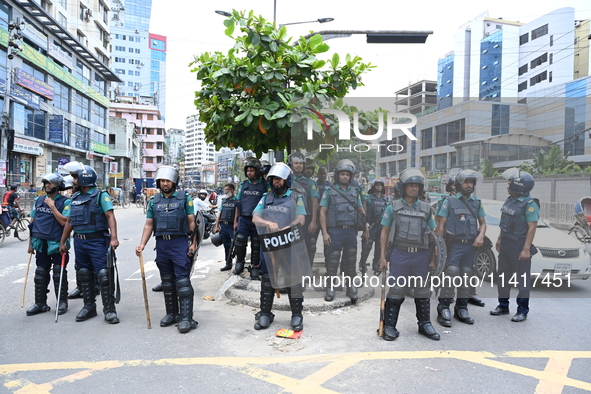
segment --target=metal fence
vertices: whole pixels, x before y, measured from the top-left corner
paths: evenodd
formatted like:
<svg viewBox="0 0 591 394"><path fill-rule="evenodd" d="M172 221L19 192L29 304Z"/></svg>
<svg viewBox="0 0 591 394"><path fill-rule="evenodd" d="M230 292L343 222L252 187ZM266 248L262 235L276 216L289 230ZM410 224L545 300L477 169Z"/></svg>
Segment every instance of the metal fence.
<svg viewBox="0 0 591 394"><path fill-rule="evenodd" d="M540 214L542 218L549 222L556 223L570 223L574 224L576 220L574 214L574 204L570 203L542 202L541 203Z"/></svg>

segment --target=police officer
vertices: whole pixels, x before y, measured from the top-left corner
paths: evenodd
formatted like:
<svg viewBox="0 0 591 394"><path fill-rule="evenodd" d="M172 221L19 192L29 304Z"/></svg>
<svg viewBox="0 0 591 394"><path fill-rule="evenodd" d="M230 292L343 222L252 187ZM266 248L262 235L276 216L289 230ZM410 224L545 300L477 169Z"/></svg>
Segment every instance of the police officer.
<svg viewBox="0 0 591 394"><path fill-rule="evenodd" d="M256 227L252 222L252 213L262 196L267 190L267 184L262 177L262 166L259 160L254 157L249 157L245 159L244 170L247 179L240 184L237 201L240 205L240 211L236 207L236 212L234 222L236 265L233 274L239 275L243 272L245 265L246 249L249 236L251 240L251 247L250 278L253 280L260 280L260 243Z"/></svg>
<svg viewBox="0 0 591 394"><path fill-rule="evenodd" d="M92 167L76 162L70 162L63 167L73 176L73 183L79 187L79 191L72 195L70 215L67 219L61 239L60 250L62 254L67 253L66 241L74 229L74 247L76 262L84 303L83 307L76 317L76 321L84 321L97 315L95 297L94 275L98 280L103 305L104 319L111 324L116 324L120 321L116 313L114 291L114 267L107 267L107 253L109 245L115 250L119 244L117 233L117 225L111 200L107 193L96 188L97 174Z"/></svg>
<svg viewBox="0 0 591 394"><path fill-rule="evenodd" d="M316 251L315 239L310 235L316 233L318 229L317 215L319 208L319 199L318 188L315 181L304 175L306 162L305 156L299 152L295 152L290 155L288 159L293 172L293 179L291 183L291 190L297 192L303 199L306 212L306 220L302 229L309 257L310 265L314 264L313 263Z"/></svg>
<svg viewBox="0 0 591 394"><path fill-rule="evenodd" d="M264 227L267 233L276 233L289 227L303 226L305 221L305 206L303 198L290 190L290 185L292 176L290 168L285 163L275 163L269 172L268 178L272 188L272 193L265 193L253 211L253 221L259 228ZM298 261L289 249L283 249L283 258L275 263L284 265L289 259L290 269L281 272L289 271L297 277L282 278L287 287L292 315L290 323L294 331L301 331L303 327L303 298L301 284L301 275L294 274L300 270L294 264L307 264L307 255L303 255L304 261ZM261 261L262 277L260 296L260 311L257 315L254 330L267 329L274 319L274 315L271 311L275 293L271 278L279 282L277 267L270 265L272 261L267 261L263 252Z"/></svg>
<svg viewBox="0 0 591 394"><path fill-rule="evenodd" d="M313 178L315 170L316 170L316 163L314 159L308 158L306 158L305 165L304 176L311 179Z"/></svg>
<svg viewBox="0 0 591 394"><path fill-rule="evenodd" d="M490 313L495 316L509 314L509 302L511 283L517 281L519 290L517 297L517 312L511 320L516 323L525 321L529 312L529 299L531 284L530 280L531 270L531 256L537 253L537 249L533 246L533 242L539 218L539 203L529 195L535 184L534 178L527 172L514 168L505 171L503 175L508 181L508 191L509 195L501 210L500 227L501 231L496 243L496 248L499 253L497 286L499 305Z"/></svg>
<svg viewBox="0 0 591 394"><path fill-rule="evenodd" d="M456 195L445 199L437 213L438 220L437 233L444 237L452 237L448 242L449 247L447 264L444 273L443 285L437 309L438 315L437 320L443 327L451 327L451 312L449 308L453 301L454 293L454 284L461 283L457 292L457 298L454 310L454 317L461 322L472 325L474 321L468 312L468 300L471 292L470 279L474 275L473 266L477 249L483 245L486 229L485 214L480 199L472 195L479 180L483 179L481 174L471 170L463 170L456 175L454 183ZM458 276L461 280L455 280Z"/></svg>
<svg viewBox="0 0 591 394"><path fill-rule="evenodd" d="M358 298L358 291L351 281L355 277L357 250L357 232L356 228L357 212L365 213L362 204L359 189L350 185L354 174L354 165L348 158L338 161L335 171L335 185L326 189L320 203L320 221L325 247L325 264L328 283L332 283L331 278L337 275L342 251L343 257L341 269L344 275L347 289L346 294L354 304ZM332 286L327 286L325 300L329 302L334 299L335 291ZM369 231L367 224L363 233L364 240L368 238Z"/></svg>
<svg viewBox="0 0 591 394"><path fill-rule="evenodd" d="M140 256L152 234L156 236L156 263L160 272L165 303L166 314L160 322L160 327L166 327L176 323L179 331L184 334L197 327L197 323L193 318L193 304L194 292L190 279L191 266L196 247L193 236L188 236L194 232L195 222L193 202L187 194L177 192L176 187L178 180L178 170L171 166L162 165L157 169L155 180L160 192L150 199L147 210L146 219L140 244L136 248L136 255Z"/></svg>
<svg viewBox="0 0 591 394"><path fill-rule="evenodd" d="M322 197L326 188L331 186L331 184L327 179L327 168L323 166L321 166L318 170L317 175L317 179L316 181L320 197Z"/></svg>
<svg viewBox="0 0 591 394"><path fill-rule="evenodd" d="M369 225L369 239L362 242L361 258L359 264L362 277L367 272L366 263L371 251L374 242L376 243L372 267L375 275L380 275L380 271L379 262L381 250L380 242L381 230L381 223L382 215L388 202L388 198L384 194L385 181L381 178L376 178L373 182L371 188L368 193L367 212L367 221Z"/></svg>
<svg viewBox="0 0 591 394"><path fill-rule="evenodd" d="M390 289L386 298L383 340L393 341L400 335L396 328L401 304L405 301L405 287L414 286L414 292L419 334L438 341L440 337L430 322L430 299L429 266L433 264L435 256L430 247L434 241L430 231L436 227L430 205L418 199L425 187L425 175L415 167L402 171L399 180L400 193L402 198L394 201L385 209L382 221L380 269L386 269L389 262L389 272L388 285Z"/></svg>
<svg viewBox="0 0 591 394"><path fill-rule="evenodd" d="M272 166L271 165L269 161L265 160L261 160L261 170L262 178L266 181L267 181L267 177L270 170ZM269 186L268 184L267 192L269 192Z"/></svg>
<svg viewBox="0 0 591 394"><path fill-rule="evenodd" d="M229 183L224 186L225 197L222 200L219 214L216 223L214 231L216 233L221 231L221 236L225 251L225 257L226 265L219 270L221 271L229 271L232 267L232 262L229 256L232 251L230 250L233 237L234 239L234 221L237 199L234 194L235 190L234 184Z"/></svg>
<svg viewBox="0 0 591 394"><path fill-rule="evenodd" d="M34 207L31 213L31 237L28 252L36 251L36 269L34 278L35 290L35 304L27 310L26 315L30 316L49 311L51 307L47 306L47 293L51 270L53 264L53 280L56 297L59 293L58 315L66 313L68 306L67 296L68 290L67 271L64 266L61 290L59 286L61 273L61 260L62 256L59 251L60 241L67 218L70 212L70 200L62 195L57 191L66 189L63 179L59 174L48 173L40 176L46 196L37 197L34 202ZM69 250L70 243L69 238L66 242L66 246ZM66 253L66 265L69 260L69 254Z"/></svg>

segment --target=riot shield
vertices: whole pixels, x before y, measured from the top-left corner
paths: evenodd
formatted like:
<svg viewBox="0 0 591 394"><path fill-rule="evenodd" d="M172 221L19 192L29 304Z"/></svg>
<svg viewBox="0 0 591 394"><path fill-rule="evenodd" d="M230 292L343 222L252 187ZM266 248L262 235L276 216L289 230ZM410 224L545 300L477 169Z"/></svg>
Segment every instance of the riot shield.
<svg viewBox="0 0 591 394"><path fill-rule="evenodd" d="M431 276L437 276L441 274L445 268L446 263L447 259L447 249L445 241L443 237L434 231L431 231L435 242L436 251L435 265L435 269Z"/></svg>
<svg viewBox="0 0 591 394"><path fill-rule="evenodd" d="M199 210L195 212L195 218L194 241L196 245L195 253L193 259L193 265L199 254L200 247L202 243L205 230L205 220L202 211Z"/></svg>
<svg viewBox="0 0 591 394"><path fill-rule="evenodd" d="M291 197L283 200L281 205L267 206L260 213L256 212L253 216L253 221L257 228L267 270L269 274L271 283L274 288L298 287L303 283L304 279L311 280L312 274L307 250L302 229L299 225L293 225L296 219L295 210L295 201Z"/></svg>

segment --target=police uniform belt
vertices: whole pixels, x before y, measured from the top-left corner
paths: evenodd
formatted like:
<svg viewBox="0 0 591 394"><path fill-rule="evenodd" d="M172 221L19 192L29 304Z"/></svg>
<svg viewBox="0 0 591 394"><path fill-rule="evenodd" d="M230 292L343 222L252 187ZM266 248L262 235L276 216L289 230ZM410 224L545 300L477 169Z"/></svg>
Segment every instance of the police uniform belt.
<svg viewBox="0 0 591 394"><path fill-rule="evenodd" d="M408 247L398 246L394 246L395 249L403 251L410 253L417 253L426 250L426 249L415 247Z"/></svg>
<svg viewBox="0 0 591 394"><path fill-rule="evenodd" d="M334 228L338 228L347 229L357 227L354 225L337 225L335 226L334 227Z"/></svg>
<svg viewBox="0 0 591 394"><path fill-rule="evenodd" d="M102 238L105 236L103 231L99 231L101 232L83 233L74 233L74 237L78 239L85 240L89 240Z"/></svg>
<svg viewBox="0 0 591 394"><path fill-rule="evenodd" d="M452 242L457 243L473 243L474 241L474 239L458 239L460 240L455 240Z"/></svg>
<svg viewBox="0 0 591 394"><path fill-rule="evenodd" d="M161 240L169 240L176 239L184 237L187 237L184 235L163 235L161 236L157 236L156 239Z"/></svg>
<svg viewBox="0 0 591 394"><path fill-rule="evenodd" d="M233 224L233 221L221 221L218 223L223 224Z"/></svg>

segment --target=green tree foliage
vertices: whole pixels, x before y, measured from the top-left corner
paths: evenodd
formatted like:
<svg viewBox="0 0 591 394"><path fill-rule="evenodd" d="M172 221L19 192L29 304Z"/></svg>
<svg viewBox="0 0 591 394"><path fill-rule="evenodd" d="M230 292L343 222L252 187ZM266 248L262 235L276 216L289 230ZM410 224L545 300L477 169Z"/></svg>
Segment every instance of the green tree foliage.
<svg viewBox="0 0 591 394"><path fill-rule="evenodd" d="M491 161L487 159L483 159L481 164L482 166L482 175L485 177L490 177L494 176L495 172L493 165Z"/></svg>
<svg viewBox="0 0 591 394"><path fill-rule="evenodd" d="M305 139L304 127L294 128L294 124L302 124L312 111L318 110L344 96L351 90L362 84L361 75L374 67L361 61L360 57L347 55L344 60L336 53L326 61L317 57L330 49L319 34L307 39L303 37L294 42L287 35L286 26L279 28L252 11L248 13L234 10L229 18L223 22L226 27L225 34L235 40L235 45L225 53L204 53L195 57L190 66L201 83L201 90L196 92L194 102L201 121L206 123L205 133L207 141L215 144L218 149L225 146L249 149L259 155L271 149L286 149L291 152L291 141ZM301 148L316 149L320 143L329 143L339 131L334 127L321 133L322 125L315 123L313 140ZM327 116L327 123L334 124L334 120ZM297 135L292 135L292 127L296 130ZM234 35L237 26L240 34Z"/></svg>
<svg viewBox="0 0 591 394"><path fill-rule="evenodd" d="M519 168L534 175L538 174L547 174L566 173L573 172L573 167L575 164L572 160L568 160L568 154L563 155L559 146L555 145L548 151L542 149L539 153L534 155L533 162L525 162Z"/></svg>

